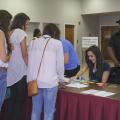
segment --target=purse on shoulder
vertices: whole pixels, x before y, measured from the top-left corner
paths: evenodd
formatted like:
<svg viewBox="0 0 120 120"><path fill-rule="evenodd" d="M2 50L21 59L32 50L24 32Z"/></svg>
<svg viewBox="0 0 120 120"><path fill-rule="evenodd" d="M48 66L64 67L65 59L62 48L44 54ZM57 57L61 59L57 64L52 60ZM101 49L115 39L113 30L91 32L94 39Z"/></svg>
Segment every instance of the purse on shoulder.
<svg viewBox="0 0 120 120"><path fill-rule="evenodd" d="M38 89L37 80L33 80L29 82L28 83L28 96L32 96L37 95L38 91Z"/></svg>
<svg viewBox="0 0 120 120"><path fill-rule="evenodd" d="M38 71L37 76L37 78L34 80L30 80L28 83L28 96L30 97L34 96L38 94L38 87L37 80L38 76L40 71L41 65L45 51L47 45L50 39L50 37L45 45L42 56L41 60Z"/></svg>

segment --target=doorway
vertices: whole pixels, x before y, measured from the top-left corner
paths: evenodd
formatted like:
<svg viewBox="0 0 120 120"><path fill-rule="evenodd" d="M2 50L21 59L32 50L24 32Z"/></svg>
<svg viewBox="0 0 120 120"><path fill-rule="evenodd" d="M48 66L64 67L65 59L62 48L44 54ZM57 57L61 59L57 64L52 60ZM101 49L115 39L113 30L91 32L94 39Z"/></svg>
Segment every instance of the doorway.
<svg viewBox="0 0 120 120"><path fill-rule="evenodd" d="M115 32L119 31L119 26L101 26L101 52L103 56L104 59L107 60L111 60L110 56L109 56L107 48L109 40L110 40L112 34Z"/></svg>
<svg viewBox="0 0 120 120"><path fill-rule="evenodd" d="M75 30L73 29L75 29L75 25L71 25L67 24L65 26L65 39L69 40L74 46L74 34Z"/></svg>

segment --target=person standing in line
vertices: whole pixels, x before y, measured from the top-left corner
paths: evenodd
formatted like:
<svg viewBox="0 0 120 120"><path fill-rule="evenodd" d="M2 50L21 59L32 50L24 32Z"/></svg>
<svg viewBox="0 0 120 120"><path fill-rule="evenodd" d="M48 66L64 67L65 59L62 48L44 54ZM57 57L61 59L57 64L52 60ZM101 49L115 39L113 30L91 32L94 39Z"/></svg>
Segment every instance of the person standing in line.
<svg viewBox="0 0 120 120"><path fill-rule="evenodd" d="M41 113L43 109L42 109L44 106L44 120L53 120L54 118L55 107L58 88L58 86L59 82L63 82L64 80L64 60L63 49L62 44L60 40L58 40L60 36L58 27L54 24L51 23L46 25L43 31L43 36L39 38L37 38L33 41L31 41L29 48L28 70L28 82L31 80L36 79L37 74L38 74L37 82L38 86L38 94L32 97L32 111L31 120L41 120ZM40 69L39 74L38 73L40 63L41 61L41 65ZM43 53L44 49L46 44L47 44L44 54L44 56ZM43 55L43 59L42 60L42 55Z"/></svg>
<svg viewBox="0 0 120 120"><path fill-rule="evenodd" d="M12 16L8 11L4 10L0 10L0 112L1 110L1 109L5 96L7 85L7 79L6 81L7 77L6 79L7 75L7 71L8 63L10 57L11 49L10 50L11 46L10 48L9 36L8 31L9 33L8 29L10 22L12 18Z"/></svg>
<svg viewBox="0 0 120 120"><path fill-rule="evenodd" d="M37 29L34 29L33 34L33 38L37 37L38 39L41 35L41 32L39 28L35 28Z"/></svg>
<svg viewBox="0 0 120 120"><path fill-rule="evenodd" d="M72 43L68 40L64 39L61 37L60 39L62 43L63 47L64 55L64 62L65 66L64 64L65 70L65 74L64 72L65 76L65 77L69 77L67 78L75 76L80 70L80 61L76 52L73 47Z"/></svg>
<svg viewBox="0 0 120 120"><path fill-rule="evenodd" d="M26 76L27 72L28 56L26 41L27 36L26 31L29 24L30 18L24 13L18 13L14 18L11 25L10 40L10 41L13 45L14 46L14 50L12 50L11 58L10 58L8 70L7 77L7 85L10 89L10 97L8 101L8 111L7 120L22 120L22 112L24 108L23 109L23 104L25 101L27 94L27 87Z"/></svg>

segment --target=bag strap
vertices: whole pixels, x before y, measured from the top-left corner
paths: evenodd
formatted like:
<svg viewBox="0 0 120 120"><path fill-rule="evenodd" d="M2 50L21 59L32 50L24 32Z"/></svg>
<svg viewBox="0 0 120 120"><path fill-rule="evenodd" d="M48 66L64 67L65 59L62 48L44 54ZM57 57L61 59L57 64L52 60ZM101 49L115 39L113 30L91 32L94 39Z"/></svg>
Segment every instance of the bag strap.
<svg viewBox="0 0 120 120"><path fill-rule="evenodd" d="M37 80L40 70L43 58L47 45L51 38L51 36L47 41L44 48L42 56L38 70L37 76L36 79Z"/></svg>

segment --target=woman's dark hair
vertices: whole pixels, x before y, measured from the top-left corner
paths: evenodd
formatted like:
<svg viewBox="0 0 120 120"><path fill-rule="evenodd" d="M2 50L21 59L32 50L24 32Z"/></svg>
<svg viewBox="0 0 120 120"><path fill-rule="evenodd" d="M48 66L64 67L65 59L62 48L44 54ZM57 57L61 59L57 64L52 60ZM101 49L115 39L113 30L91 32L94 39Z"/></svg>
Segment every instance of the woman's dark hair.
<svg viewBox="0 0 120 120"><path fill-rule="evenodd" d="M36 28L37 29L34 29L33 33L33 37L37 37L41 35L41 33L40 29Z"/></svg>
<svg viewBox="0 0 120 120"><path fill-rule="evenodd" d="M103 72L103 62L104 64L103 60L100 49L96 46L95 45L90 47L86 50L85 55L85 59L89 69L89 75L91 80L91 74L93 71L94 63L93 63L89 60L88 53L90 50L96 57L96 67L97 71L96 72L96 76L99 82L101 80Z"/></svg>
<svg viewBox="0 0 120 120"><path fill-rule="evenodd" d="M60 36L60 31L58 27L54 24L52 23L47 24L44 28L43 33L43 35L50 35L51 37L59 40Z"/></svg>
<svg viewBox="0 0 120 120"><path fill-rule="evenodd" d="M9 28L10 22L12 18L12 16L8 11L4 10L0 10L0 28L4 33L6 38L6 42L7 46L8 54L11 52L11 48L9 40L9 36L8 31L9 33Z"/></svg>
<svg viewBox="0 0 120 120"><path fill-rule="evenodd" d="M24 13L19 13L16 15L15 16L11 25L11 30L18 28L22 29L23 27L24 26L25 26L27 20L30 20L29 16L28 16Z"/></svg>

